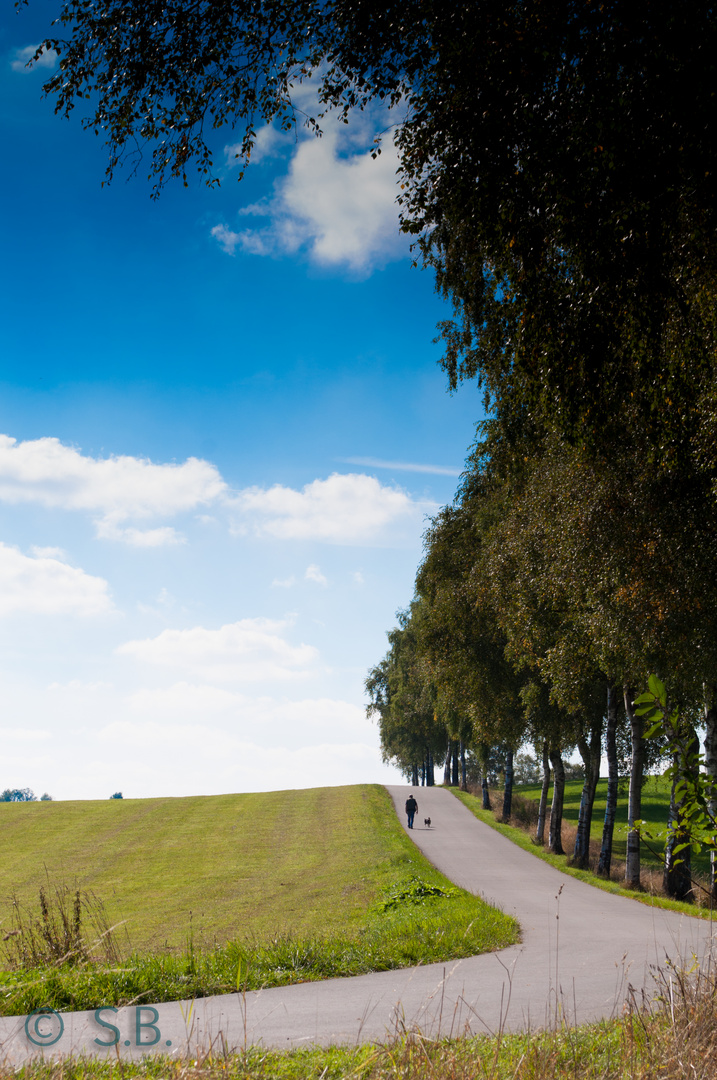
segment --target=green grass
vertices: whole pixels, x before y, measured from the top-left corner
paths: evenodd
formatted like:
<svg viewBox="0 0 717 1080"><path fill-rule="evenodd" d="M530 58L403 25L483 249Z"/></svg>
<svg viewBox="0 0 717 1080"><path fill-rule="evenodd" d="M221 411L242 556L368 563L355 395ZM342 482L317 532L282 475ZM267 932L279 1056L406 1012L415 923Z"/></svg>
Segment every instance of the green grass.
<svg viewBox="0 0 717 1080"><path fill-rule="evenodd" d="M624 888L618 882L599 877L591 871L582 870L569 866L570 853L560 856L535 843L531 835L520 828L499 822L492 811L483 811L481 799L451 787L451 792L479 819L527 851L558 869L562 872L611 893L628 897L649 905L656 906L696 917L712 918L709 908L699 908L694 905L671 900L647 891L635 891ZM527 791L526 786L519 789L521 795Z"/></svg>
<svg viewBox="0 0 717 1080"><path fill-rule="evenodd" d="M56 1009L86 1009L138 1000L147 1003L261 987L446 960L501 948L519 939L517 923L472 895L454 887L428 863L402 829L386 790L376 784L246 796L94 803L4 804L0 807L0 858L7 886L24 899L50 880L89 888L106 901L110 920L128 918L129 943L121 964L44 966L38 969L0 973L0 1013L14 1016L48 1004ZM390 902L398 889L406 894L398 905ZM12 925L6 903L4 930Z"/></svg>
<svg viewBox="0 0 717 1080"><path fill-rule="evenodd" d="M648 776L643 787L641 816L652 834L665 833L670 800L670 785L662 776ZM619 860L625 860L627 833L627 808L628 780L620 780L619 798L615 823L615 831L613 843L613 857ZM564 821L577 826L583 781L566 781L565 790ZM607 778L598 782L591 829L591 839L601 842L607 791ZM664 839L641 844L642 861L646 867L661 868L660 854L664 848ZM516 786L516 791L523 796L537 802L540 796L541 784ZM709 868L709 856L699 855L694 860L694 869L705 874ZM553 798L551 786L549 798ZM657 850L657 855L652 851L651 847Z"/></svg>
<svg viewBox="0 0 717 1080"><path fill-rule="evenodd" d="M14 891L21 897L35 896L45 881L74 883L101 896L111 922L122 923L133 949L183 951L191 924L197 946L225 941L246 930L258 938L281 931L303 934L321 926L330 932L361 924L366 908L391 877L396 860L402 861L406 849L388 797L381 787L361 786L300 791L184 798L0 804L0 864L3 868L3 894L0 918L8 916L7 894Z"/></svg>

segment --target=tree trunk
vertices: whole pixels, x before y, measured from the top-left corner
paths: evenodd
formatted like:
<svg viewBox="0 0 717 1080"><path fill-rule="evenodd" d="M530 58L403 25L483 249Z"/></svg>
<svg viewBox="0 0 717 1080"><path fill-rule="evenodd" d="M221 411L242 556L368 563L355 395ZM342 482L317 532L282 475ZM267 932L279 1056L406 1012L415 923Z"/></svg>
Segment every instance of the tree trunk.
<svg viewBox="0 0 717 1080"><path fill-rule="evenodd" d="M564 767L560 751L556 749L551 749L549 756L554 776L553 796L551 809L549 833L549 850L558 855L564 854L561 836L564 798L565 776Z"/></svg>
<svg viewBox="0 0 717 1080"><path fill-rule="evenodd" d="M618 711L618 689L610 684L608 689L606 736L606 753L608 764L608 777L606 807L600 855L597 872L599 876L609 878L611 866L612 846L618 794L618 764L616 742L616 734Z"/></svg>
<svg viewBox="0 0 717 1080"><path fill-rule="evenodd" d="M452 782L453 786L458 787L459 785L459 744L457 740L452 743L453 752L452 765Z"/></svg>
<svg viewBox="0 0 717 1080"><path fill-rule="evenodd" d="M461 782L460 789L463 791L467 791L466 764L465 745L461 739L459 749L461 773Z"/></svg>
<svg viewBox="0 0 717 1080"><path fill-rule="evenodd" d="M683 819L684 791L680 799L676 799L676 787L682 777L690 773L695 774L698 768L699 742L695 730L690 728L691 736L686 755L675 755L673 761L674 771L669 812L668 829L663 880L663 886L668 895L678 900L690 902L694 898L691 876L691 849L689 844L678 851L674 849L686 841Z"/></svg>
<svg viewBox="0 0 717 1080"><path fill-rule="evenodd" d="M417 787L418 785L418 766L415 762L412 767L412 786Z"/></svg>
<svg viewBox="0 0 717 1080"><path fill-rule="evenodd" d="M432 752L429 747L427 754L427 773L426 786L434 786L435 782L434 769L434 764Z"/></svg>
<svg viewBox="0 0 717 1080"><path fill-rule="evenodd" d="M487 775L484 767L482 771L481 787L482 791L482 808L485 810L492 810L491 806L489 789Z"/></svg>
<svg viewBox="0 0 717 1080"><path fill-rule="evenodd" d="M544 845L544 836L547 806L547 800L550 784L551 771L548 750L548 743L544 740L542 758L543 770L543 777L538 814L538 820L536 834L536 843Z"/></svg>
<svg viewBox="0 0 717 1080"><path fill-rule="evenodd" d="M599 778L602 736L602 718L591 727L590 743L582 736L578 741L578 747L585 767L585 778L581 796L578 824L573 857L573 865L582 869L589 869L591 825L596 789Z"/></svg>
<svg viewBox="0 0 717 1080"><path fill-rule="evenodd" d="M425 756L421 765L421 786L425 786L426 782L427 772L427 766Z"/></svg>
<svg viewBox="0 0 717 1080"><path fill-rule="evenodd" d="M640 889L640 839L638 831L634 828L634 823L641 818L641 799L644 768L644 747L643 730L644 726L642 718L636 715L633 705L634 691L627 686L624 690L624 701L627 714L630 724L632 749L628 809L628 829L625 874L625 881L628 888Z"/></svg>
<svg viewBox="0 0 717 1080"><path fill-rule="evenodd" d="M513 750L509 749L506 755L505 777L502 816L502 821L507 823L510 818L512 806L513 772Z"/></svg>
<svg viewBox="0 0 717 1080"><path fill-rule="evenodd" d="M451 782L451 760L452 740L448 737L447 744L446 755L444 767L444 778L443 780L444 786L449 786Z"/></svg>
<svg viewBox="0 0 717 1080"><path fill-rule="evenodd" d="M705 693L705 739L704 743L705 753L704 765L708 780L707 804L709 812L713 820L717 820L717 685L706 685L704 689ZM714 847L710 854L710 884L712 903L717 902L717 886ZM717 842L717 837L713 837L713 843Z"/></svg>

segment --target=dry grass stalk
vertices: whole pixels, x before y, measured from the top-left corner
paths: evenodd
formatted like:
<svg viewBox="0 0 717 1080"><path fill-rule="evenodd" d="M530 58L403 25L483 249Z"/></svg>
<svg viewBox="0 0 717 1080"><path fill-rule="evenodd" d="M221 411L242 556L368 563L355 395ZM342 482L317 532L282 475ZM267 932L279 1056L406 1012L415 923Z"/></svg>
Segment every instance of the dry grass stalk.
<svg viewBox="0 0 717 1080"><path fill-rule="evenodd" d="M38 909L30 910L14 894L11 901L11 929L2 936L2 954L6 966L12 970L26 970L64 964L79 965L94 963L116 964L120 962L120 955L101 900L94 893L64 885L49 885L39 889Z"/></svg>

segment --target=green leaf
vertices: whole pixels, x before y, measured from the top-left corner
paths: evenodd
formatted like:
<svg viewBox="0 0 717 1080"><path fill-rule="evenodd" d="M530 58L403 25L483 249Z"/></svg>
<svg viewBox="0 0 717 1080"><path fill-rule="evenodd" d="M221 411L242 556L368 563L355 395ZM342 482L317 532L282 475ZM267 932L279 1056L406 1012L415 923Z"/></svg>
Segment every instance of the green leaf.
<svg viewBox="0 0 717 1080"><path fill-rule="evenodd" d="M658 721L652 725L649 729L644 732L643 739L651 738L658 734L662 733L662 722Z"/></svg>
<svg viewBox="0 0 717 1080"><path fill-rule="evenodd" d="M654 674L649 677L648 682L649 690L659 702L664 703L666 700L666 689L663 683Z"/></svg>

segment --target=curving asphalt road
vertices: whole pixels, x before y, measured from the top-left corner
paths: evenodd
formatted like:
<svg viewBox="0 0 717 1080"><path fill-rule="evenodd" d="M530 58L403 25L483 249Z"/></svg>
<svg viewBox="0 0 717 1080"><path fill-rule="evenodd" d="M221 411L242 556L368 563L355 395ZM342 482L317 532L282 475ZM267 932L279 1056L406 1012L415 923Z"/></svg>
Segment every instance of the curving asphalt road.
<svg viewBox="0 0 717 1080"><path fill-rule="evenodd" d="M520 920L523 942L506 950L450 963L206 999L99 1013L62 1014L62 1036L58 1017L27 1022L25 1017L0 1019L0 1058L16 1066L35 1054L54 1058L72 1052L95 1056L139 1057L146 1053L187 1054L213 1045L231 1049L256 1044L285 1049L310 1044L345 1044L384 1039L406 1028L419 1028L430 1035L550 1026L560 1018L576 1024L621 1012L630 994L654 994L654 971L667 960L688 962L705 956L711 946L713 926L707 921L683 916L602 892L554 869L477 820L452 794L442 788L422 788L415 792L420 809L410 837L437 868L458 885L479 894ZM405 828L404 803L410 788L397 786L388 788ZM422 823L430 815L431 829Z"/></svg>

